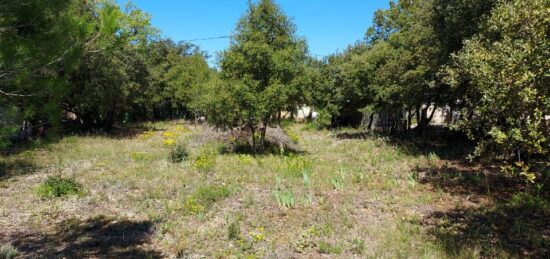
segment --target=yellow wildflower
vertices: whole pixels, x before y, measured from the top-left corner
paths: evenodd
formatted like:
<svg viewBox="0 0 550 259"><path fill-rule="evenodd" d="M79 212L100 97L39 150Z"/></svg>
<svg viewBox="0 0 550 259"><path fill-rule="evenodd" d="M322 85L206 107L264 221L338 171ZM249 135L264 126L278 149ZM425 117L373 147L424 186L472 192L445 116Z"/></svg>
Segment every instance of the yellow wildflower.
<svg viewBox="0 0 550 259"><path fill-rule="evenodd" d="M165 139L163 142L164 144L168 146L172 146L176 144L176 141L175 140L170 138L171 139Z"/></svg>

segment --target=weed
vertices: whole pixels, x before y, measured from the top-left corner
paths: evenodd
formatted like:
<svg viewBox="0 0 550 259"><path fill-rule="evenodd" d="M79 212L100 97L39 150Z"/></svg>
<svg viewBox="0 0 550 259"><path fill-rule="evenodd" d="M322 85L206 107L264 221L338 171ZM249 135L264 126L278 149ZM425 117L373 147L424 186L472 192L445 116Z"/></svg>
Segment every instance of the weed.
<svg viewBox="0 0 550 259"><path fill-rule="evenodd" d="M311 194L307 194L302 196L302 203L306 206L310 206L313 202L313 196Z"/></svg>
<svg viewBox="0 0 550 259"><path fill-rule="evenodd" d="M183 144L182 143L178 143L176 146L171 149L168 158L168 160L173 163L180 163L187 160L189 156L189 152L187 151L187 147Z"/></svg>
<svg viewBox="0 0 550 259"><path fill-rule="evenodd" d="M546 200L540 197L524 192L521 192L514 194L511 199L510 204L514 207L529 209L545 209L550 207L550 206Z"/></svg>
<svg viewBox="0 0 550 259"><path fill-rule="evenodd" d="M353 175L353 182L355 183L359 183L363 182L364 178L365 180L365 175L362 173L357 173Z"/></svg>
<svg viewBox="0 0 550 259"><path fill-rule="evenodd" d="M130 158L133 160L137 162L145 162L149 160L146 153L144 152L133 152L131 153L130 154Z"/></svg>
<svg viewBox="0 0 550 259"><path fill-rule="evenodd" d="M285 132L290 139L291 139L293 143L297 144L300 140L300 136L298 134L291 130L287 129L286 131L285 129Z"/></svg>
<svg viewBox="0 0 550 259"><path fill-rule="evenodd" d="M298 177L302 176L303 172L308 171L311 169L311 162L307 158L293 155L289 155L291 156L285 157L285 166L283 170L283 174L286 176L291 177Z"/></svg>
<svg viewBox="0 0 550 259"><path fill-rule="evenodd" d="M241 154L239 156L238 154L238 159L241 164L248 165L252 165L254 163L254 159L251 155Z"/></svg>
<svg viewBox="0 0 550 259"><path fill-rule="evenodd" d="M46 198L52 198L61 197L67 195L75 195L81 193L81 189L82 189L81 185L72 179L68 179L57 176L50 176L47 180L38 187L37 191L40 196Z"/></svg>
<svg viewBox="0 0 550 259"><path fill-rule="evenodd" d="M339 176L336 176L331 179L331 183L335 190L340 190L344 189L344 181L343 177Z"/></svg>
<svg viewBox="0 0 550 259"><path fill-rule="evenodd" d="M10 245L3 245L1 246L0 247L0 259L11 259L16 257L19 253L19 252L17 249Z"/></svg>
<svg viewBox="0 0 550 259"><path fill-rule="evenodd" d="M186 198L184 202L183 208L186 214L198 214L204 212L213 206L213 204L217 202L230 196L231 192L226 186L221 186L209 185L207 186L199 187L194 193Z"/></svg>
<svg viewBox="0 0 550 259"><path fill-rule="evenodd" d="M325 241L320 241L317 246L318 250L319 253L326 254L341 254L343 249L342 248L341 246L337 245L333 245Z"/></svg>
<svg viewBox="0 0 550 259"><path fill-rule="evenodd" d="M303 171L302 174L303 182L305 187L309 188L311 184L311 182L310 175L308 171Z"/></svg>
<svg viewBox="0 0 550 259"><path fill-rule="evenodd" d="M273 194L278 204L281 208L287 208L285 209L293 208L295 205L295 198L294 194L290 191L283 192L281 191L275 191Z"/></svg>
<svg viewBox="0 0 550 259"><path fill-rule="evenodd" d="M235 220L228 225L227 234L229 240L237 240L241 238L241 235L240 224L239 220Z"/></svg>
<svg viewBox="0 0 550 259"><path fill-rule="evenodd" d="M365 252L366 248L366 244L364 240L356 238L354 238L351 243L352 244L351 249L352 254L361 255Z"/></svg>
<svg viewBox="0 0 550 259"><path fill-rule="evenodd" d="M215 149L209 148L203 148L195 159L195 161L193 165L197 170L205 172L211 171L214 167L215 165L217 153L216 153Z"/></svg>

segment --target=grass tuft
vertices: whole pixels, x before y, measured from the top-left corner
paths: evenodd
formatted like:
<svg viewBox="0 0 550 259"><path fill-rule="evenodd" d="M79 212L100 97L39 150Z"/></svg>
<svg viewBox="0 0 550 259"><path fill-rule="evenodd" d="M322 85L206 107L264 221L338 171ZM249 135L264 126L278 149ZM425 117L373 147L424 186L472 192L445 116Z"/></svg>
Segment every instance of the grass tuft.
<svg viewBox="0 0 550 259"><path fill-rule="evenodd" d="M3 245L1 246L0 247L0 259L11 259L16 257L19 253L19 252L17 249L10 245Z"/></svg>

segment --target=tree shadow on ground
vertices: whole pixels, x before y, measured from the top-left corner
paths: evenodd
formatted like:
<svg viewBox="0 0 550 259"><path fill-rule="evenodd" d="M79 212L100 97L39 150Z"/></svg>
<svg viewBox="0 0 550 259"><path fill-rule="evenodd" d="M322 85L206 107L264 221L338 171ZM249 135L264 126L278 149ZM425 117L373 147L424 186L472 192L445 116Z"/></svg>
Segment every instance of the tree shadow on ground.
<svg viewBox="0 0 550 259"><path fill-rule="evenodd" d="M70 219L63 222L58 225L53 233L28 233L13 237L11 237L13 246L20 252L23 257L70 258L161 258L162 254L158 251L146 248L153 230L153 224L149 221L142 221L118 220L102 216L98 216L84 221L76 219Z"/></svg>
<svg viewBox="0 0 550 259"><path fill-rule="evenodd" d="M249 155L262 157L263 156L299 156L307 154L305 151L300 150L295 147L284 146L282 147L276 143L266 142L264 147L256 147L256 151L250 143L238 143L230 145L224 145L220 150L220 154L228 154Z"/></svg>
<svg viewBox="0 0 550 259"><path fill-rule="evenodd" d="M417 167L413 170L420 184L429 184L437 189L441 190L454 195L470 195L484 196L501 199L506 199L510 197L514 194L525 189L525 182L516 177L506 176L500 173L494 168L491 170L485 169L481 166L475 166L462 162L453 162L445 161L423 167Z"/></svg>
<svg viewBox="0 0 550 259"><path fill-rule="evenodd" d="M107 131L100 129L72 129L66 130L65 135L75 134L85 136L99 136L108 138L113 139L132 139L147 131L151 131L155 132L164 131L154 128L152 128L140 123L135 124L121 125L114 126L111 130Z"/></svg>
<svg viewBox="0 0 550 259"><path fill-rule="evenodd" d="M13 177L30 174L37 171L37 167L33 162L26 159L15 158L11 157L8 157L0 160L0 182L3 181L8 180Z"/></svg>
<svg viewBox="0 0 550 259"><path fill-rule="evenodd" d="M506 256L521 258L550 258L550 210L541 208L539 205L518 204L514 205L498 205L490 207L472 208L457 208L449 211L432 213L425 218L423 223L427 226L429 234L434 236L450 257L455 257L465 253L470 253L474 250L478 250L476 257L495 258Z"/></svg>
<svg viewBox="0 0 550 259"><path fill-rule="evenodd" d="M416 168L415 173L419 183L427 185L451 194L464 197L465 202L450 210L433 212L425 217L423 221L428 231L443 247L450 257L457 257L477 249L480 254L472 256L493 258L504 256L540 258L550 258L550 207L546 193L542 190L535 194L534 187L528 188L524 181L516 177L506 176L495 169L491 170L486 167L475 167L462 163L446 163L422 168Z"/></svg>
<svg viewBox="0 0 550 259"><path fill-rule="evenodd" d="M352 132L342 132L336 134L336 138L341 140L350 139L364 139L375 138L383 140L387 143L396 147L403 152L415 156L434 154L443 159L454 160L464 160L475 148L474 144L470 141L463 134L451 131L449 129L441 127L430 127L425 138L419 137L417 133L413 131L396 134L388 134L377 132L368 132L364 131Z"/></svg>

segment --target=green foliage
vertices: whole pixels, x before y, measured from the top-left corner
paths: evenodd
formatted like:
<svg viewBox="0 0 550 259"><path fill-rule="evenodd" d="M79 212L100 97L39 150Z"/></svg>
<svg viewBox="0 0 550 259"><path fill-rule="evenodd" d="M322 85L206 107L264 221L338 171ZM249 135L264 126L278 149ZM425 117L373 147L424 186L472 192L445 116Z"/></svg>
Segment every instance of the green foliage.
<svg viewBox="0 0 550 259"><path fill-rule="evenodd" d="M221 186L213 185L200 186L194 193L190 195L184 200L183 209L186 214L192 215L202 213L210 208L217 202L226 198L230 196L231 192L229 188L224 185Z"/></svg>
<svg viewBox="0 0 550 259"><path fill-rule="evenodd" d="M247 11L238 24L229 49L222 54L221 61L222 77L223 81L216 81L208 85L205 100L202 105L210 123L219 128L226 129L237 127L245 127L251 131L253 148L256 148L256 133L261 122L259 138L262 148L264 143L266 126L273 120L273 115L296 103L295 98L299 91L293 81L301 70L301 63L305 56L305 43L295 36L295 27L272 0L262 0L255 4L250 2Z"/></svg>
<svg viewBox="0 0 550 259"><path fill-rule="evenodd" d="M342 247L338 245L334 245L329 243L325 241L321 241L317 244L317 248L320 254L341 254L343 250L343 248Z"/></svg>
<svg viewBox="0 0 550 259"><path fill-rule="evenodd" d="M284 158L284 166L282 169L282 173L284 176L291 177L302 177L304 173L308 173L311 169L312 165L311 166L311 162L307 157L291 155Z"/></svg>
<svg viewBox="0 0 550 259"><path fill-rule="evenodd" d="M187 160L189 156L189 153L187 149L187 146L181 143L177 143L170 151L169 153L168 160L173 163L180 163Z"/></svg>
<svg viewBox="0 0 550 259"><path fill-rule="evenodd" d="M241 238L242 234L240 228L240 222L237 220L235 220L228 225L227 234L229 240L237 240Z"/></svg>
<svg viewBox="0 0 550 259"><path fill-rule="evenodd" d="M530 155L548 155L550 130L547 119L550 103L550 82L548 72L550 65L550 48L548 37L550 22L550 4L543 0L530 0L528 1L502 1L495 8L481 32L466 43L463 50L454 57L454 63L447 71L450 84L465 92L463 99L465 106L462 112L464 117L459 126L467 132L472 139L478 140L477 155L488 155L505 160L514 159L520 160Z"/></svg>
<svg viewBox="0 0 550 259"><path fill-rule="evenodd" d="M521 193L514 194L511 199L510 201L510 205L517 208L528 209L535 209L533 210L541 209L546 210L550 208L550 203L549 205L548 201L541 197L537 196L535 196L526 192L519 192Z"/></svg>
<svg viewBox="0 0 550 259"><path fill-rule="evenodd" d="M194 167L198 170L203 172L207 172L213 169L216 163L217 151L215 148L209 147L205 147L200 150L198 155L197 155L193 164Z"/></svg>
<svg viewBox="0 0 550 259"><path fill-rule="evenodd" d="M318 111L318 115L316 119L312 122L312 126L317 129L324 129L330 127L332 124L332 114L326 110L323 109Z"/></svg>
<svg viewBox="0 0 550 259"><path fill-rule="evenodd" d="M50 176L47 180L38 187L37 191L40 196L46 198L56 198L68 195L76 195L82 192L82 186L78 183L72 179L68 179L57 176Z"/></svg>
<svg viewBox="0 0 550 259"><path fill-rule="evenodd" d="M334 189L339 190L340 190L344 189L345 185L343 177L339 176L336 176L331 179L331 183Z"/></svg>
<svg viewBox="0 0 550 259"><path fill-rule="evenodd" d="M0 247L0 259L12 259L16 257L19 253L19 252L17 249L10 245L3 245L1 246Z"/></svg>
<svg viewBox="0 0 550 259"><path fill-rule="evenodd" d="M295 197L293 192L289 191L275 191L274 190L273 195L279 206L279 207L289 209L294 207L295 205Z"/></svg>

